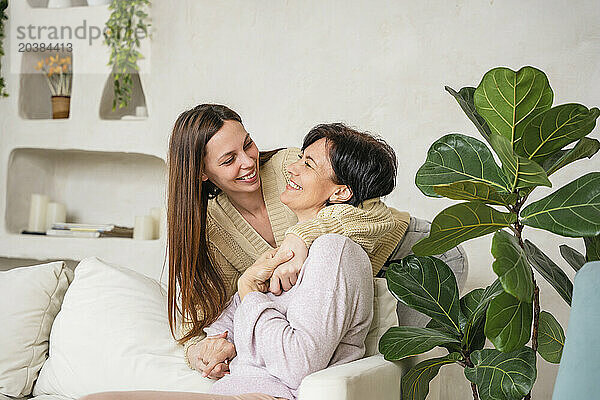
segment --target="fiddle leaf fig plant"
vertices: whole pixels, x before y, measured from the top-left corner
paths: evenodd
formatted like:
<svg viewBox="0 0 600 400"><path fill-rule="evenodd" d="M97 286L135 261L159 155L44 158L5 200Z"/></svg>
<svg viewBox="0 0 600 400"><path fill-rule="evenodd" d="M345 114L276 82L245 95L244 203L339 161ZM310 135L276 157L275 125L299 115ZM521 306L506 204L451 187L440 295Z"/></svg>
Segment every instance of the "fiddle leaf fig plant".
<svg viewBox="0 0 600 400"><path fill-rule="evenodd" d="M8 0L0 0L0 97L7 97L8 94L5 88L5 82L3 76L2 77L1 62L2 58L4 55L3 41L5 36L4 29L4 21L8 19L6 12L8 5Z"/></svg>
<svg viewBox="0 0 600 400"><path fill-rule="evenodd" d="M144 57L139 50L141 46L140 39L147 36L149 25L147 21L148 15L145 10L150 6L150 0L113 0L109 7L112 12L107 22L104 34L105 38L105 43L111 50L109 63L113 68L114 91L113 110L127 107L132 96L133 80L132 75L140 70L137 62Z"/></svg>
<svg viewBox="0 0 600 400"><path fill-rule="evenodd" d="M529 399L537 376L536 353L549 363L559 363L565 338L563 328L550 312L540 310L539 291L534 271L548 281L567 304L571 304L573 284L564 271L523 234L526 227L545 230L565 237L584 238L586 255L566 245L559 247L562 257L577 272L585 262L600 259L600 172L590 172L555 190L540 200L528 204L527 199L538 186L553 187L549 177L561 168L585 158L590 158L600 150L600 142L588 136L594 129L600 110L575 103L553 105L554 93L544 72L534 67L526 66L517 71L501 67L488 70L477 87L465 87L457 91L446 87L481 135L484 141L458 133L444 135L430 147L425 162L416 174L415 183L424 195L461 201L441 211L433 220L429 236L413 245L413 254L390 266L386 274L389 289L399 301L432 318L426 328L404 327L390 328L379 341L379 349L387 360L398 360L428 351L437 346L448 349L448 355L420 362L402 378L403 398L418 400L427 398L430 382L444 365L460 364L471 387L474 399L490 400L495 399L510 400ZM459 298L456 280L450 268L436 257L464 241L493 233L491 251L494 260L491 266L498 278L489 287L476 289ZM487 338L495 348L484 348Z"/></svg>

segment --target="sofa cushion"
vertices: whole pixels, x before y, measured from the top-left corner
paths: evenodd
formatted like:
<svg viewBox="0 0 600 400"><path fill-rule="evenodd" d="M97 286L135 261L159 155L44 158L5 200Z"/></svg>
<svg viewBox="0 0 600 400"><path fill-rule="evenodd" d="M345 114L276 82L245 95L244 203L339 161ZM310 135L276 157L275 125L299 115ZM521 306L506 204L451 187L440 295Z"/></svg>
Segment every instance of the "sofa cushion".
<svg viewBox="0 0 600 400"><path fill-rule="evenodd" d="M386 279L382 278L374 278L374 293L373 320L367 336L365 340L365 344L366 348L365 357L371 356L378 353L378 344L380 339L387 330L391 327L398 326L398 320L396 311L397 301L388 289Z"/></svg>
<svg viewBox="0 0 600 400"><path fill-rule="evenodd" d="M50 337L50 357L43 367L32 393L37 396L45 394L78 398L94 392L125 390L152 390L206 392L213 383L208 378L201 378L201 374L188 368L183 358L183 348L173 338L169 328L167 314L167 290L156 281L127 268L108 264L96 258L89 258L80 262L75 271L75 277L64 299L62 310L56 317Z"/></svg>
<svg viewBox="0 0 600 400"><path fill-rule="evenodd" d="M0 310L0 372L0 393L13 397L21 397L31 394L32 387L47 357L48 349L48 341L52 324L60 309L63 298L73 276L73 271L67 268L63 261L26 267L22 267L0 272L0 291L1 295Z"/></svg>
<svg viewBox="0 0 600 400"><path fill-rule="evenodd" d="M385 271L392 262L399 262L405 257L413 253L412 246L425 237L429 236L431 225L429 221L411 216L409 226L403 238L389 258L380 275L384 277ZM446 263L454 273L459 290L463 290L468 274L468 258L462 246L459 245L438 256L435 256ZM420 312L415 310L400 302L397 302L397 325L404 326L414 326L425 327L431 318Z"/></svg>

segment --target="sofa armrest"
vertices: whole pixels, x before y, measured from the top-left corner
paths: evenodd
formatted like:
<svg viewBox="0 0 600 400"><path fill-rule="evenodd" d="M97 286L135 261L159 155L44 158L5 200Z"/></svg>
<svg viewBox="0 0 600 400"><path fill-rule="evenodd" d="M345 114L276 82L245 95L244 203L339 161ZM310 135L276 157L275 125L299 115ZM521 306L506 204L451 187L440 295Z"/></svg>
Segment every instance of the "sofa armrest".
<svg viewBox="0 0 600 400"><path fill-rule="evenodd" d="M404 368L402 363L386 361L380 353L374 356L368 357L345 364L328 368L314 373L304 378L299 388L298 400L360 400L364 399L395 400L400 399L400 379Z"/></svg>

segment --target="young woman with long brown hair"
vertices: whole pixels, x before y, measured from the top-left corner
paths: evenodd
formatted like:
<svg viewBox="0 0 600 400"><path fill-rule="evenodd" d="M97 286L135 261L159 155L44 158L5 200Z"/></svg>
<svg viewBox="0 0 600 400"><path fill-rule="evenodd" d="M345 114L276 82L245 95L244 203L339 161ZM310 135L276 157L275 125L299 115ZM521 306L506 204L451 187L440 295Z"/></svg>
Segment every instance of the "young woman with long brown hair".
<svg viewBox="0 0 600 400"><path fill-rule="evenodd" d="M296 215L278 198L290 183L288 167L298 160L299 149L292 148L260 153L236 112L222 105L204 104L182 113L177 119L170 139L168 159L168 208L167 212L169 280L168 307L169 321L174 338L178 315L183 317L184 327L178 340L181 344L185 343L185 355L190 367L199 370L205 366L198 362L190 362L188 355L193 345L194 354L198 354L200 341L204 336L203 329L214 322L227 305L237 288L237 280L263 253L278 247L283 251L292 250L294 258L276 270L271 279L271 292L279 293L279 286L287 291L294 283L311 244L318 237L326 233L343 234L362 246L370 257L374 274L379 271L402 237L409 221L408 214L389 209L375 196L368 196L368 185L365 190L366 196L349 204L330 204L329 200L314 218L299 223ZM396 158L387 165L378 164L373 167L391 170L395 180ZM357 154L361 157L367 163L369 154Z"/></svg>

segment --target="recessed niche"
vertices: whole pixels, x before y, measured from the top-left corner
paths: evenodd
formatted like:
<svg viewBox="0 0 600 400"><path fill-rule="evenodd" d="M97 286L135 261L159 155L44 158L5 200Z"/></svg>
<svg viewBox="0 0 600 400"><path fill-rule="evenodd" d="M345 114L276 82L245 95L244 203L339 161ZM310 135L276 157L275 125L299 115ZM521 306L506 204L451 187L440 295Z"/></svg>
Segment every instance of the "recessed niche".
<svg viewBox="0 0 600 400"><path fill-rule="evenodd" d="M93 0L89 1L83 0L27 0L30 7L35 8L66 8L86 6L90 5L105 4L109 3L105 1Z"/></svg>
<svg viewBox="0 0 600 400"><path fill-rule="evenodd" d="M117 108L113 111L114 89L114 73L111 73L107 79L103 92L100 104L99 114L101 119L114 120L142 120L147 119L147 112L146 99L140 78L138 73L131 73L133 85L132 86L131 98L127 106L123 108Z"/></svg>
<svg viewBox="0 0 600 400"><path fill-rule="evenodd" d="M19 112L21 117L25 119L53 119L52 104L52 94L43 72L34 69L40 61L58 55L60 58L71 57L71 71L73 71L73 53L62 49L58 51L50 51L24 52L22 56L21 65L20 85L19 96Z"/></svg>
<svg viewBox="0 0 600 400"><path fill-rule="evenodd" d="M53 201L65 204L67 211L67 222L101 224L115 224L123 226L133 227L136 215L148 215L152 207L164 207L166 170L165 162L160 158L150 155L136 153L26 148L16 148L11 152L8 163L5 224L7 232L18 233L27 228L31 195L35 193L45 194Z"/></svg>

